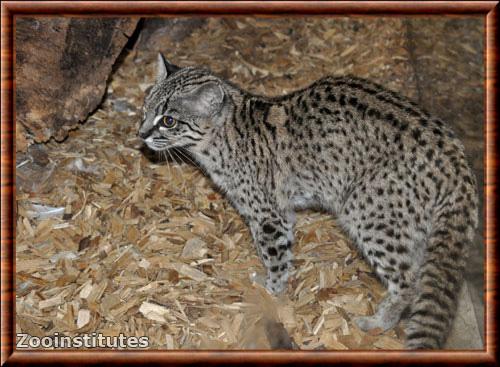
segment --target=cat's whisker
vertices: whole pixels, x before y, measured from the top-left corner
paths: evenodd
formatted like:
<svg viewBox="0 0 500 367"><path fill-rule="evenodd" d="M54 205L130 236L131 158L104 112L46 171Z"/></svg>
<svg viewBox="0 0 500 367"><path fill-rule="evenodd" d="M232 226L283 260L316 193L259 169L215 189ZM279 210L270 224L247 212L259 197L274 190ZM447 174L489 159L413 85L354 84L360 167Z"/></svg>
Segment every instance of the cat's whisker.
<svg viewBox="0 0 500 367"><path fill-rule="evenodd" d="M204 167L202 166L192 158L186 153L181 150L183 149L179 149L176 151L180 154L191 163L196 167L200 169L205 175L208 175L208 173Z"/></svg>
<svg viewBox="0 0 500 367"><path fill-rule="evenodd" d="M180 149L176 149L176 152L185 159L189 162L196 166L196 167L201 168L195 161L186 154Z"/></svg>
<svg viewBox="0 0 500 367"><path fill-rule="evenodd" d="M207 174L206 169L201 165L192 157L191 157L189 153L185 152L182 148L178 150L184 157L196 167L197 167L201 170L206 174Z"/></svg>
<svg viewBox="0 0 500 367"><path fill-rule="evenodd" d="M171 149L170 152L172 156L176 163L177 168L178 170L182 163L182 159L177 155L175 148L173 149Z"/></svg>
<svg viewBox="0 0 500 367"><path fill-rule="evenodd" d="M172 175L172 169L171 171L169 160L167 154L167 150L163 150L161 151L164 157L166 162L169 175L170 178L174 177Z"/></svg>
<svg viewBox="0 0 500 367"><path fill-rule="evenodd" d="M178 164L174 157L172 155L172 149L166 149L165 152L165 154L168 154L168 158L169 156L171 163L172 161L172 169L174 169Z"/></svg>
<svg viewBox="0 0 500 367"><path fill-rule="evenodd" d="M175 158L172 153L173 153L172 149L167 149L166 152L169 156L171 160L172 162L173 160L173 169L177 169L179 165L179 164Z"/></svg>
<svg viewBox="0 0 500 367"><path fill-rule="evenodd" d="M171 153L176 156L179 160L179 161L176 168L179 174L182 178L184 186L186 185L186 181L184 175L182 174L182 170L180 166L181 161L182 161L176 153L176 148L172 149Z"/></svg>

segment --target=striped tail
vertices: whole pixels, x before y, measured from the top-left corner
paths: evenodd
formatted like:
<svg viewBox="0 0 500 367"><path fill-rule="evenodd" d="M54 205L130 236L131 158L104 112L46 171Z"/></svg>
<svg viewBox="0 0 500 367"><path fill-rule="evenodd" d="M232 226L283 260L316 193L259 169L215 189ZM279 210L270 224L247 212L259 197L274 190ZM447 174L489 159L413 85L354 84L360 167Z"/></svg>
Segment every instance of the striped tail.
<svg viewBox="0 0 500 367"><path fill-rule="evenodd" d="M439 349L443 347L448 335L455 317L460 290L462 286L468 251L473 239L476 220L469 218L475 215L471 212L448 207L443 210L437 217L437 224L430 236L423 265L420 271L415 302L411 306L408 326L406 330L406 348L411 349Z"/></svg>

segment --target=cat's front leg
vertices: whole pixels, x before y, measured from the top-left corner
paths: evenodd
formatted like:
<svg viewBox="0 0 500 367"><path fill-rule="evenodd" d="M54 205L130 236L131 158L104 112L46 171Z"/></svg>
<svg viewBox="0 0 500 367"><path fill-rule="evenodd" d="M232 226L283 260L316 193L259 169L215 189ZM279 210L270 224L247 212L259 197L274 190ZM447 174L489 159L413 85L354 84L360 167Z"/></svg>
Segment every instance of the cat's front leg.
<svg viewBox="0 0 500 367"><path fill-rule="evenodd" d="M289 218L274 211L270 211L260 220L254 219L250 225L252 233L258 253L267 271L266 287L272 294L278 294L282 292L286 289L290 270L292 270L291 263L293 256L291 249L293 241L293 225Z"/></svg>

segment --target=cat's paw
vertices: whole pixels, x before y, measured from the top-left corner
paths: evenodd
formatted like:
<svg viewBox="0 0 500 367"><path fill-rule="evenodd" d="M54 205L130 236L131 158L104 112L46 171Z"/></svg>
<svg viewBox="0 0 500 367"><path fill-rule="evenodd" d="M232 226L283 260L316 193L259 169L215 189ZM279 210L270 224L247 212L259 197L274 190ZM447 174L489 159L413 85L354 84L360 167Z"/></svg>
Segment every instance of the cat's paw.
<svg viewBox="0 0 500 367"><path fill-rule="evenodd" d="M384 332L394 327L397 323L398 319L396 318L392 318L389 320L379 317L381 316L376 314L372 316L362 316L353 318L353 320L356 324L361 330L366 331L377 329L380 329L381 332Z"/></svg>
<svg viewBox="0 0 500 367"><path fill-rule="evenodd" d="M381 328L380 321L376 316L359 316L361 317L357 317L353 318L353 320L358 327L362 330L364 331L368 331L377 328Z"/></svg>
<svg viewBox="0 0 500 367"><path fill-rule="evenodd" d="M278 295L282 293L286 290L287 286L287 281L288 277L286 276L282 276L284 277L267 277L265 287L270 293L274 295Z"/></svg>

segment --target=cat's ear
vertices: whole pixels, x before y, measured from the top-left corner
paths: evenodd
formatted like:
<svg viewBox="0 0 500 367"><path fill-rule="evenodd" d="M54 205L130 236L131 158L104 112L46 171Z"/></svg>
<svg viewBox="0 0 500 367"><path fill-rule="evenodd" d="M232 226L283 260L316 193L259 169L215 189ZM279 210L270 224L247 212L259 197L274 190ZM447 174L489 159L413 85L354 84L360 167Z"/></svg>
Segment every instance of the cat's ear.
<svg viewBox="0 0 500 367"><path fill-rule="evenodd" d="M224 91L218 83L214 81L210 81L200 85L183 98L184 108L190 111L193 115L201 117L214 117L222 108L224 100Z"/></svg>
<svg viewBox="0 0 500 367"><path fill-rule="evenodd" d="M164 56L162 53L158 53L157 62L157 80L160 80L165 78L169 76L180 69L179 67L175 65L170 63Z"/></svg>

